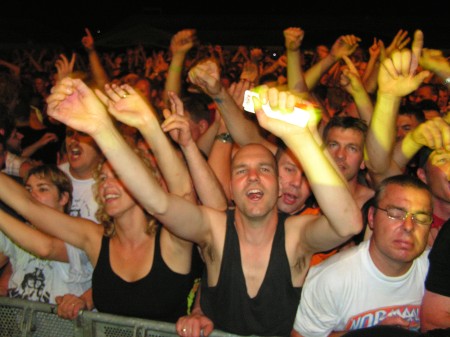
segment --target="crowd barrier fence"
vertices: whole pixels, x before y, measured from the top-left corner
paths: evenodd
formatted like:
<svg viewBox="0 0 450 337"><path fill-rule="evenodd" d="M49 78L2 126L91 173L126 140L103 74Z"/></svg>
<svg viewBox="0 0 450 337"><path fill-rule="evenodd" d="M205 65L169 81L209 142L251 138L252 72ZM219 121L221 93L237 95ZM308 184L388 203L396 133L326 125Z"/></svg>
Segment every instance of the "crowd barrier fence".
<svg viewBox="0 0 450 337"><path fill-rule="evenodd" d="M0 297L0 337L174 337L178 336L175 329L175 324L164 322L120 316L90 311L81 311L76 319L70 320L60 318L56 313L56 305L49 304L5 297ZM215 330L209 335L212 337L239 337L236 335L230 334L219 330Z"/></svg>

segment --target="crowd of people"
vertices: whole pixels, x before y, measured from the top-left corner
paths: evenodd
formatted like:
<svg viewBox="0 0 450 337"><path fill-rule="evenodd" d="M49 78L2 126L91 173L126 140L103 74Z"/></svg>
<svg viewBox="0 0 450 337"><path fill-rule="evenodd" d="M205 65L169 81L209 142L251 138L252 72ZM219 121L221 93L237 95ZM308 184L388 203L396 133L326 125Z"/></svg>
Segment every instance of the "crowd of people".
<svg viewBox="0 0 450 337"><path fill-rule="evenodd" d="M167 50L146 50L139 46L122 51L98 51L89 29L80 41L84 52L17 51L0 60L0 294L6 296L56 304L59 317L75 319L81 309L174 323L180 337L207 336L215 329L239 335L310 337L333 336L443 336L450 335L450 101L450 62L442 51L424 48L425 36L419 29L412 36L401 28L389 43L375 39L368 50L363 50L359 36L339 35L332 46L320 45L312 52L301 49L305 33L300 27L288 27L282 32L285 43L276 56L263 48L204 46L191 28L175 33Z"/></svg>

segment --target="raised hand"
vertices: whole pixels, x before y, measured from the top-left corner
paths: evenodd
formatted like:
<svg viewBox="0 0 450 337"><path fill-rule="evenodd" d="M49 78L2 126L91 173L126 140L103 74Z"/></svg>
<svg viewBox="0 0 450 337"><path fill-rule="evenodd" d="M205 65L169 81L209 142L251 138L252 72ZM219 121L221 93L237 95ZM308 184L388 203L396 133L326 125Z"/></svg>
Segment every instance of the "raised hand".
<svg viewBox="0 0 450 337"><path fill-rule="evenodd" d="M38 147L42 147L51 142L57 142L58 140L58 136L54 133L46 132L36 143L40 146Z"/></svg>
<svg viewBox="0 0 450 337"><path fill-rule="evenodd" d="M412 57L410 70L410 74L413 75L416 71L418 67L421 54L423 49L424 39L423 32L419 30L415 30L414 37L411 49L412 51Z"/></svg>
<svg viewBox="0 0 450 337"><path fill-rule="evenodd" d="M303 127L283 120L284 115L296 113L294 111L295 106L303 101L298 96L289 92L279 91L275 88L270 88L266 91L264 91L260 94L260 98L254 98L253 101L258 121L261 126L276 136L283 138L291 136L296 137L309 129L307 127ZM268 102L273 113L272 117L268 116L266 112L264 112L263 107L264 102Z"/></svg>
<svg viewBox="0 0 450 337"><path fill-rule="evenodd" d="M429 71L423 71L415 75L411 73L413 58L412 50L407 49L400 50L402 51L397 50L392 53L391 57L384 60L381 67L380 67L378 79L379 92L388 95L399 97L403 97L417 89L424 79L430 75Z"/></svg>
<svg viewBox="0 0 450 337"><path fill-rule="evenodd" d="M259 78L259 72L258 65L252 61L248 61L244 63L244 64L241 75L240 76L240 80L245 80L253 83L257 83Z"/></svg>
<svg viewBox="0 0 450 337"><path fill-rule="evenodd" d="M139 129L147 125L159 125L156 113L153 108L134 88L127 84L119 86L115 84L109 85L109 84L105 86L105 91L106 95L101 92L96 92L99 97L102 101L108 107L108 111L118 120L123 123L136 128Z"/></svg>
<svg viewBox="0 0 450 337"><path fill-rule="evenodd" d="M170 45L170 49L173 54L181 53L186 54L197 42L196 30L192 29L185 29L178 32L172 37Z"/></svg>
<svg viewBox="0 0 450 337"><path fill-rule="evenodd" d="M283 31L283 33L285 40L285 45L286 49L294 51L299 49L303 40L304 36L304 32L301 28L295 27L289 27Z"/></svg>
<svg viewBox="0 0 450 337"><path fill-rule="evenodd" d="M68 59L64 54L60 54L60 56L55 63L55 66L57 70L57 81L59 81L73 73L74 66L76 58L76 54L72 52L72 56L70 62Z"/></svg>
<svg viewBox="0 0 450 337"><path fill-rule="evenodd" d="M423 48L421 56L419 60L419 64L425 69L429 70L433 72L441 78L448 87L450 87L450 83L448 81L450 74L450 63L448 59L444 56L441 50Z"/></svg>
<svg viewBox="0 0 450 337"><path fill-rule="evenodd" d="M95 48L94 43L94 39L89 29L87 28L85 28L86 35L83 37L81 41L83 45L86 50L91 50Z"/></svg>
<svg viewBox="0 0 450 337"><path fill-rule="evenodd" d="M390 56L395 50L401 50L409 43L411 39L408 35L408 31L400 29L397 33L393 39L391 43L384 51L383 59Z"/></svg>
<svg viewBox="0 0 450 337"><path fill-rule="evenodd" d="M231 95L238 106L242 106L244 99L244 95L246 90L250 90L254 87L253 83L247 80L242 80L242 79L238 82L233 82L228 89L228 93Z"/></svg>
<svg viewBox="0 0 450 337"><path fill-rule="evenodd" d="M163 112L165 120L161 125L162 130L169 133L172 139L182 147L187 147L193 140L190 128L189 119L184 113L184 107L182 102L178 96L173 92L168 91L168 94L171 106L171 110L167 109L164 109Z"/></svg>
<svg viewBox="0 0 450 337"><path fill-rule="evenodd" d="M352 54L357 48L359 44L358 44L361 40L360 38L355 36L356 35L343 35L338 38L333 45L330 51L330 53L333 57L337 59L341 59L344 56L348 56Z"/></svg>
<svg viewBox="0 0 450 337"><path fill-rule="evenodd" d="M343 58L347 66L347 67L342 70L340 78L340 85L349 93L353 96L358 93L365 91L360 75L357 69L351 60L347 56L343 56Z"/></svg>
<svg viewBox="0 0 450 337"><path fill-rule="evenodd" d="M220 91L222 87L220 80L220 74L219 67L216 62L209 59L205 61L198 64L189 71L188 76L189 80L192 84L196 85L209 95L217 95Z"/></svg>
<svg viewBox="0 0 450 337"><path fill-rule="evenodd" d="M426 146L432 149L437 149L444 148L448 151L450 151L450 126L442 117L436 117L432 119L420 124L414 129L411 132L411 137L416 143L421 145Z"/></svg>
<svg viewBox="0 0 450 337"><path fill-rule="evenodd" d="M252 48L250 51L250 60L255 63L261 61L263 57L263 53L261 49L262 48Z"/></svg>
<svg viewBox="0 0 450 337"><path fill-rule="evenodd" d="M384 48L384 44L382 40L377 40L375 37L373 43L369 48L370 59L371 58L376 59L380 56L382 48Z"/></svg>
<svg viewBox="0 0 450 337"><path fill-rule="evenodd" d="M82 80L66 77L57 83L51 90L51 94L46 100L48 105L47 112L49 116L74 129L88 134L92 136L98 132L102 131L104 126L111 124L112 122L107 112L105 107L96 95Z"/></svg>

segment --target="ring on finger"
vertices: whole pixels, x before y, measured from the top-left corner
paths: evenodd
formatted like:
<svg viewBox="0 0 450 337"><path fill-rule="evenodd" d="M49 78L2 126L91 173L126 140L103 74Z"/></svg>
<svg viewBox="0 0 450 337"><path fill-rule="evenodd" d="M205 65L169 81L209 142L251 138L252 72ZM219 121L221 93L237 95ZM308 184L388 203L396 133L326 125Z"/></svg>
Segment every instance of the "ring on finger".
<svg viewBox="0 0 450 337"><path fill-rule="evenodd" d="M123 94L119 97L124 98L125 98L129 95L126 94Z"/></svg>

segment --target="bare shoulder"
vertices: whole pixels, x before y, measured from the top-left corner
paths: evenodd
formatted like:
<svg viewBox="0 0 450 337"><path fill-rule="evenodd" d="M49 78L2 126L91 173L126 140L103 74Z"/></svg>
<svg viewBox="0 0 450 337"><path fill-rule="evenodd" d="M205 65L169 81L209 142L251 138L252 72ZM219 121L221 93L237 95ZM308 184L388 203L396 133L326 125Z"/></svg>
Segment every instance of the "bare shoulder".
<svg viewBox="0 0 450 337"><path fill-rule="evenodd" d="M358 183L358 187L355 196L354 196L357 203L360 209L370 198L374 197L375 192L373 189L367 186Z"/></svg>

